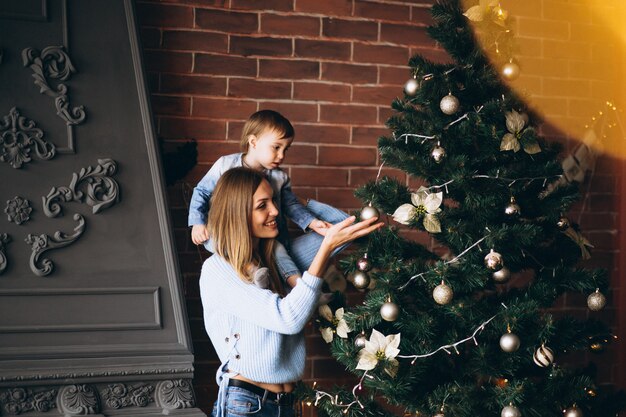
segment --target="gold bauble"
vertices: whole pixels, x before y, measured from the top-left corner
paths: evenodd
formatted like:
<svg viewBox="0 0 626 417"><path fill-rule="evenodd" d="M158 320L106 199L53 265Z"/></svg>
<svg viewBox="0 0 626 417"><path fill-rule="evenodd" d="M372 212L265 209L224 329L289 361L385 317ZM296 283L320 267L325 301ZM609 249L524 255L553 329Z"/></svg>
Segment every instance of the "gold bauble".
<svg viewBox="0 0 626 417"><path fill-rule="evenodd" d="M503 259L501 254L491 249L490 253L485 256L484 261L485 265L488 269L496 271L500 270L504 266Z"/></svg>
<svg viewBox="0 0 626 417"><path fill-rule="evenodd" d="M518 408L512 405L510 405L504 407L501 412L501 417L521 417L521 413Z"/></svg>
<svg viewBox="0 0 626 417"><path fill-rule="evenodd" d="M506 79L506 80L511 81L515 80L519 77L520 73L520 67L515 62L511 61L505 64L504 64L501 70L502 77Z"/></svg>
<svg viewBox="0 0 626 417"><path fill-rule="evenodd" d="M459 110L460 104L459 100L454 96L450 93L443 97L440 102L440 108L443 113L447 115L451 115L455 113Z"/></svg>
<svg viewBox="0 0 626 417"><path fill-rule="evenodd" d="M387 301L381 306L380 311L381 316L384 320L389 321L395 321L398 317L399 313L399 309L397 305L391 301Z"/></svg>
<svg viewBox="0 0 626 417"><path fill-rule="evenodd" d="M507 332L500 337L499 343L502 350L509 353L516 352L519 348L521 343L519 338L515 333Z"/></svg>
<svg viewBox="0 0 626 417"><path fill-rule="evenodd" d="M446 305L452 300L453 296L453 290L443 282L435 287L432 294L434 299L437 304L442 305Z"/></svg>
<svg viewBox="0 0 626 417"><path fill-rule="evenodd" d="M413 96L416 94L419 88L419 83L415 78L411 78L405 83L404 87L404 91L406 95Z"/></svg>
<svg viewBox="0 0 626 417"><path fill-rule="evenodd" d="M561 216L557 222L557 228L562 231L563 231L567 230L570 226L570 221L567 217L563 216Z"/></svg>
<svg viewBox="0 0 626 417"><path fill-rule="evenodd" d="M445 158L446 157L446 153L445 149L437 144L433 149L430 154L432 159L437 163L438 163L442 162Z"/></svg>
<svg viewBox="0 0 626 417"><path fill-rule="evenodd" d="M370 271L372 268L372 266L370 262L367 257L366 253L364 256L357 261L357 268L359 271L366 272Z"/></svg>
<svg viewBox="0 0 626 417"><path fill-rule="evenodd" d="M360 348L358 349L365 347L365 343L367 340L367 338L364 332L362 332L357 336L355 338L354 343L355 347Z"/></svg>
<svg viewBox="0 0 626 417"><path fill-rule="evenodd" d="M541 367L546 367L552 364L554 357L554 352L548 347L542 345L536 350L533 356L533 360L535 364Z"/></svg>
<svg viewBox="0 0 626 417"><path fill-rule="evenodd" d="M604 308L606 304L606 298L597 288L596 291L588 296L587 301L588 308L593 311L598 311Z"/></svg>
<svg viewBox="0 0 626 417"><path fill-rule="evenodd" d="M511 197L510 202L507 206L506 206L504 211L507 216L513 218L519 217L521 214L521 209L519 205L517 203L514 197Z"/></svg>
<svg viewBox="0 0 626 417"><path fill-rule="evenodd" d="M582 412L578 407L574 405L574 406L568 408L564 410L564 412L563 416L566 417L583 417L583 413Z"/></svg>
<svg viewBox="0 0 626 417"><path fill-rule="evenodd" d="M370 205L363 208L360 213L360 220L362 221L374 218L378 219L380 216L379 211L374 207Z"/></svg>
<svg viewBox="0 0 626 417"><path fill-rule="evenodd" d="M369 275L365 272L361 271L357 271L353 276L352 282L353 282L354 287L360 290L366 289L370 284L371 281Z"/></svg>

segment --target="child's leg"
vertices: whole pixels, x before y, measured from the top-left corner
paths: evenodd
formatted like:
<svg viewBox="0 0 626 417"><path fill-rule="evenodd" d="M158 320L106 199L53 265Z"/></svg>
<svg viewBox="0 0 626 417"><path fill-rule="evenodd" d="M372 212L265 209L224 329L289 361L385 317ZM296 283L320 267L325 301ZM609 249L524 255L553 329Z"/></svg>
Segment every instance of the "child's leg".
<svg viewBox="0 0 626 417"><path fill-rule="evenodd" d="M276 239L274 250L274 255L277 268L280 275L282 279L287 282L292 288L295 284L292 277L297 277L301 276L301 273L297 266L292 259L285 247Z"/></svg>
<svg viewBox="0 0 626 417"><path fill-rule="evenodd" d="M345 219L350 216L348 214L342 211L324 203L314 200L309 200L306 207L317 219L325 221L330 223L335 224Z"/></svg>

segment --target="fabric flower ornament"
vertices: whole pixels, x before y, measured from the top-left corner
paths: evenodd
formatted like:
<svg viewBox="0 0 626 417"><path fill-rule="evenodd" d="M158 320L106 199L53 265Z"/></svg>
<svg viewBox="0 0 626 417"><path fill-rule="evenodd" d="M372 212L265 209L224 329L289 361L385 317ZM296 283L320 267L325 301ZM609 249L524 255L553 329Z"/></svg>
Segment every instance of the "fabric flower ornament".
<svg viewBox="0 0 626 417"><path fill-rule="evenodd" d="M506 11L501 8L498 0L480 0L478 5L469 8L464 14L468 19L474 22L482 22L491 17L493 22L501 26L505 26L505 21L508 15Z"/></svg>
<svg viewBox="0 0 626 417"><path fill-rule="evenodd" d="M581 251L581 255L583 260L587 260L591 258L591 255L588 248L594 248L594 246L579 232L572 227L568 227L563 233L575 242L579 247Z"/></svg>
<svg viewBox="0 0 626 417"><path fill-rule="evenodd" d="M517 153L522 147L527 154L535 154L541 152L541 149L535 137L535 132L533 128L529 127L525 127L527 120L523 115L514 110L510 112L506 112L506 125L508 132L503 137L500 146L500 150L504 151L512 150Z"/></svg>
<svg viewBox="0 0 626 417"><path fill-rule="evenodd" d="M329 306L327 305L321 305L318 309L320 316L330 325L327 327L320 327L320 331L323 339L326 343L332 342L335 333L342 338L347 338L350 330L347 324L343 318L344 314L344 309L342 308L337 309L334 316Z"/></svg>
<svg viewBox="0 0 626 417"><path fill-rule="evenodd" d="M385 361L386 365L384 371L392 377L396 376L399 364L396 358L400 351L398 347L400 343L400 333L392 335L385 336L374 328L369 340L365 342L365 346L359 353L359 361L355 369L368 371L373 369L378 365L379 361Z"/></svg>
<svg viewBox="0 0 626 417"><path fill-rule="evenodd" d="M441 227L440 222L436 215L441 211L440 206L443 200L443 192L433 193L428 193L428 188L421 186L417 192L411 194L411 200L412 204L404 204L397 208L393 215L394 220L402 224L409 225L411 221L423 218L423 225L426 230L431 233L441 233Z"/></svg>

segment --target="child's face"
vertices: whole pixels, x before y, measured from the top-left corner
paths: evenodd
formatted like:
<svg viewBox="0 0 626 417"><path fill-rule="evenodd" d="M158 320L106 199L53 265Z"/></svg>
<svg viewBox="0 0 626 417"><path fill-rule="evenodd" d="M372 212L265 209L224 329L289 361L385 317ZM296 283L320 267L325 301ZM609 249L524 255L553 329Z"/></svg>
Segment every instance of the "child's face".
<svg viewBox="0 0 626 417"><path fill-rule="evenodd" d="M250 136L248 151L248 162L253 168L272 169L278 168L282 163L289 148L292 142L292 138L280 138L280 136L275 130L267 130L257 136Z"/></svg>
<svg viewBox="0 0 626 417"><path fill-rule="evenodd" d="M251 218L251 226L253 238L274 238L278 236L278 227L276 219L279 213L273 201L273 191L268 181L263 180L259 185L253 196L253 204Z"/></svg>

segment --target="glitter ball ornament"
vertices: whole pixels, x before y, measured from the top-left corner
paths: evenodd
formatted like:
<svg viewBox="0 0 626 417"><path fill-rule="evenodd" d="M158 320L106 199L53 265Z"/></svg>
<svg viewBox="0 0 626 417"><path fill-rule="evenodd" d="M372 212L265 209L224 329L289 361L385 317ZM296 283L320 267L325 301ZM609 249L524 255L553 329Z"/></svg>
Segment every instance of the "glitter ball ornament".
<svg viewBox="0 0 626 417"><path fill-rule="evenodd" d="M500 270L504 266L503 261L502 255L500 253L496 252L492 249L485 257L484 260L485 265L488 269L496 271Z"/></svg>
<svg viewBox="0 0 626 417"><path fill-rule="evenodd" d="M374 218L378 219L380 217L380 213L379 212L376 208L370 205L363 208L360 213L360 220L362 221Z"/></svg>
<svg viewBox="0 0 626 417"><path fill-rule="evenodd" d="M588 296L587 301L588 308L593 311L598 311L604 308L606 304L606 298L597 288L596 291Z"/></svg>
<svg viewBox="0 0 626 417"><path fill-rule="evenodd" d="M502 283L506 282L510 279L511 275L511 274L510 270L506 267L503 266L500 270L493 272L492 276L494 281L498 283Z"/></svg>
<svg viewBox="0 0 626 417"><path fill-rule="evenodd" d="M432 417L445 417L445 414L443 412L439 412Z"/></svg>
<svg viewBox="0 0 626 417"><path fill-rule="evenodd" d="M504 211L507 216L511 218L515 218L519 217L521 213L521 209L520 207L517 203L514 197L511 197L510 202L510 203L506 206Z"/></svg>
<svg viewBox="0 0 626 417"><path fill-rule="evenodd" d="M502 350L506 352L510 353L514 352L518 350L520 346L520 341L519 337L515 334L510 332L507 332L501 336L499 343Z"/></svg>
<svg viewBox="0 0 626 417"><path fill-rule="evenodd" d="M370 271L372 268L372 266L368 258L367 259L367 254L363 254L365 255L357 261L357 268L359 271L366 272Z"/></svg>
<svg viewBox="0 0 626 417"><path fill-rule="evenodd" d="M509 62L504 64L501 70L501 73L504 78L509 81L512 81L518 78L520 74L520 67L515 62L511 61Z"/></svg>
<svg viewBox="0 0 626 417"><path fill-rule="evenodd" d="M570 221L567 217L561 216L563 217L560 217L556 224L558 229L562 231L563 231L567 230L570 226Z"/></svg>
<svg viewBox="0 0 626 417"><path fill-rule="evenodd" d="M439 145L439 142L433 149L430 154L432 159L437 163L438 163L442 162L445 158L446 156L446 152L444 148Z"/></svg>
<svg viewBox="0 0 626 417"><path fill-rule="evenodd" d="M443 113L447 115L451 115L455 113L459 110L460 103L458 99L450 93L443 97L440 102L440 108Z"/></svg>
<svg viewBox="0 0 626 417"><path fill-rule="evenodd" d="M381 306L380 311L381 317L385 320L390 322L395 321L398 317L399 313L399 309L397 305L391 301L387 301Z"/></svg>
<svg viewBox="0 0 626 417"><path fill-rule="evenodd" d="M371 281L369 276L366 272L360 271L358 271L354 274L353 279L353 284L355 288L360 289L360 290L365 289L370 285L370 281Z"/></svg>
<svg viewBox="0 0 626 417"><path fill-rule="evenodd" d="M502 409L501 413L501 417L521 417L521 413L518 408L512 405L512 404L507 406L506 406Z"/></svg>
<svg viewBox="0 0 626 417"><path fill-rule="evenodd" d="M546 367L552 364L554 358L554 354L552 349L543 345L536 350L533 356L533 360L538 366L542 367Z"/></svg>
<svg viewBox="0 0 626 417"><path fill-rule="evenodd" d="M367 338L364 332L362 332L357 336L355 338L354 343L355 347L360 349L361 348L365 347L365 343L367 340Z"/></svg>
<svg viewBox="0 0 626 417"><path fill-rule="evenodd" d="M564 417L583 417L583 414L581 410L575 405L573 406L568 408L564 410Z"/></svg>
<svg viewBox="0 0 626 417"><path fill-rule="evenodd" d="M416 94L419 88L419 84L417 80L415 78L411 78L405 83L404 87L404 91L406 95L413 96Z"/></svg>
<svg viewBox="0 0 626 417"><path fill-rule="evenodd" d="M434 288L433 293L433 297L436 303L440 305L446 305L452 300L453 296L453 290L442 281L439 285Z"/></svg>

